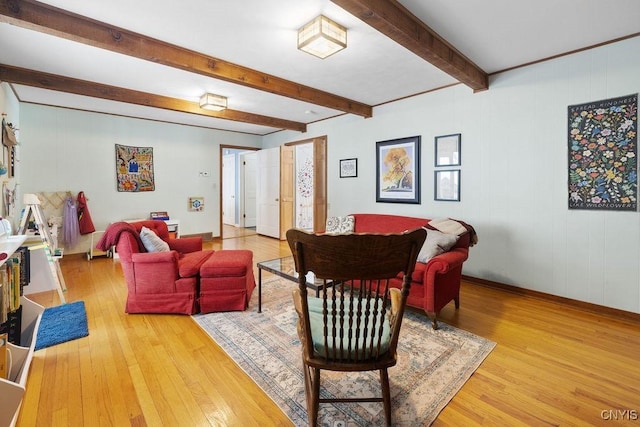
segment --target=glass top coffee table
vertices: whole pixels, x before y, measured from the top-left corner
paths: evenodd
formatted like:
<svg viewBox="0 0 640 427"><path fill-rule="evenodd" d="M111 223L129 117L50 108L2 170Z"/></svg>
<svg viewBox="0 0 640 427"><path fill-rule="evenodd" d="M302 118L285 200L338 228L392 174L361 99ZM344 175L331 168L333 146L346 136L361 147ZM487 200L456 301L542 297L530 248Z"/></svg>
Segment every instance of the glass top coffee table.
<svg viewBox="0 0 640 427"><path fill-rule="evenodd" d="M261 304L262 274L262 270L272 273L276 275L293 281L297 283L298 279L298 274L295 270L295 263L292 256L280 258L259 262L257 263L258 271L258 312L261 312ZM324 287L324 283L321 279L316 279L314 274L311 272L306 275L306 281L307 287L316 291L316 297L319 297L319 293ZM333 282L328 282L327 285L331 286Z"/></svg>

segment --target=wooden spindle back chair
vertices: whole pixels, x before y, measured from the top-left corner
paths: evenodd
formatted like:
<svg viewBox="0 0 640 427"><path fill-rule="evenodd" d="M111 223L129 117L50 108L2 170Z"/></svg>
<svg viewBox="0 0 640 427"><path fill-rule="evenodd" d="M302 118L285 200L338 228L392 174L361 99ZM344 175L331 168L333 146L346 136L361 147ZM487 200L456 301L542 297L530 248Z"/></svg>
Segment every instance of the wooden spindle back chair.
<svg viewBox="0 0 640 427"><path fill-rule="evenodd" d="M298 287L293 291L294 304L299 318L297 327L301 343L309 425L316 426L319 403L348 402L383 402L387 425L391 425L391 403L387 368L395 366L397 359L396 350L405 306L410 287L410 278L415 266L417 255L426 237L426 230L420 229L400 234L366 234L318 235L291 228L287 233L287 239L292 252L299 277ZM339 397L328 399L320 398L320 373L322 369L336 371L379 371L382 391L381 396L361 397L357 398ZM307 279L311 272L323 285L319 298L307 294ZM391 288L389 279L397 277L399 273L403 273L402 289ZM350 286L354 281L358 281L359 286Z"/></svg>

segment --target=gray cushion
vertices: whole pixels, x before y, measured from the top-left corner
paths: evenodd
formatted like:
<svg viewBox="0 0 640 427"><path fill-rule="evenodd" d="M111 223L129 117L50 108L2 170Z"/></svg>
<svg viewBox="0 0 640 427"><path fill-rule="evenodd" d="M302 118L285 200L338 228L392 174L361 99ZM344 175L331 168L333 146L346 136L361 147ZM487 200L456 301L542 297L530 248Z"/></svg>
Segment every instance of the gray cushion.
<svg viewBox="0 0 640 427"><path fill-rule="evenodd" d="M427 237L418 255L417 261L424 263L428 262L431 258L448 251L457 243L459 236L452 234L446 234L439 231L425 228L427 231Z"/></svg>
<svg viewBox="0 0 640 427"><path fill-rule="evenodd" d="M146 250L149 252L162 252L169 251L169 245L159 237L150 229L143 226L140 232L140 237Z"/></svg>

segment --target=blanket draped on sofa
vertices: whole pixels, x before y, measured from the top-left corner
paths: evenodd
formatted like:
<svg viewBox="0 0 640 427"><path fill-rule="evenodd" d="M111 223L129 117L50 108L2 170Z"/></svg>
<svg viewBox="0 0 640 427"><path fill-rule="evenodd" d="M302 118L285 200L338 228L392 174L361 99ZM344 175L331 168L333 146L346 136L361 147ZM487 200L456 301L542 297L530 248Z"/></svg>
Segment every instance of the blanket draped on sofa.
<svg viewBox="0 0 640 427"><path fill-rule="evenodd" d="M130 223L124 222L118 222L110 225L106 230L96 245L96 248L102 251L106 251L116 245L122 233L130 233L134 238L138 244L138 247L141 252L146 252L146 251L139 234L135 228Z"/></svg>
<svg viewBox="0 0 640 427"><path fill-rule="evenodd" d="M434 219L428 222L428 227L433 227L433 228L443 233L450 234L461 235L468 232L470 236L469 248L478 243L478 238L475 229L470 225L462 221L449 218L442 218L440 219Z"/></svg>

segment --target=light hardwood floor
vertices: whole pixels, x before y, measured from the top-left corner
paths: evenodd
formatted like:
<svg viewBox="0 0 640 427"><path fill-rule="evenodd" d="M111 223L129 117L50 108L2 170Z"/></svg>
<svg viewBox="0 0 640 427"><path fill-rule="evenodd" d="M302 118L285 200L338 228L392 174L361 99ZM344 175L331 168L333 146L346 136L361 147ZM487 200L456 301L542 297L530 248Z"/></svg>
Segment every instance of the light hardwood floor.
<svg viewBox="0 0 640 427"><path fill-rule="evenodd" d="M251 236L256 234L256 227L245 228L241 227L237 227L227 224L223 224L222 234L224 239L243 237Z"/></svg>
<svg viewBox="0 0 640 427"><path fill-rule="evenodd" d="M64 257L62 267L68 287L66 301L85 300L90 336L38 351L32 364L19 426L284 426L292 424L282 412L187 315L127 315L124 311L126 289L119 264L107 258L94 258L91 262L79 255ZM640 425L640 389L640 320L599 314L556 303L463 282L460 310L449 304L441 313L440 320L497 342L494 350L438 417L435 426L590 425ZM255 262L286 255L290 252L284 242L256 235L205 243L215 249L247 248L253 250ZM58 304L55 291L30 296L45 307Z"/></svg>

